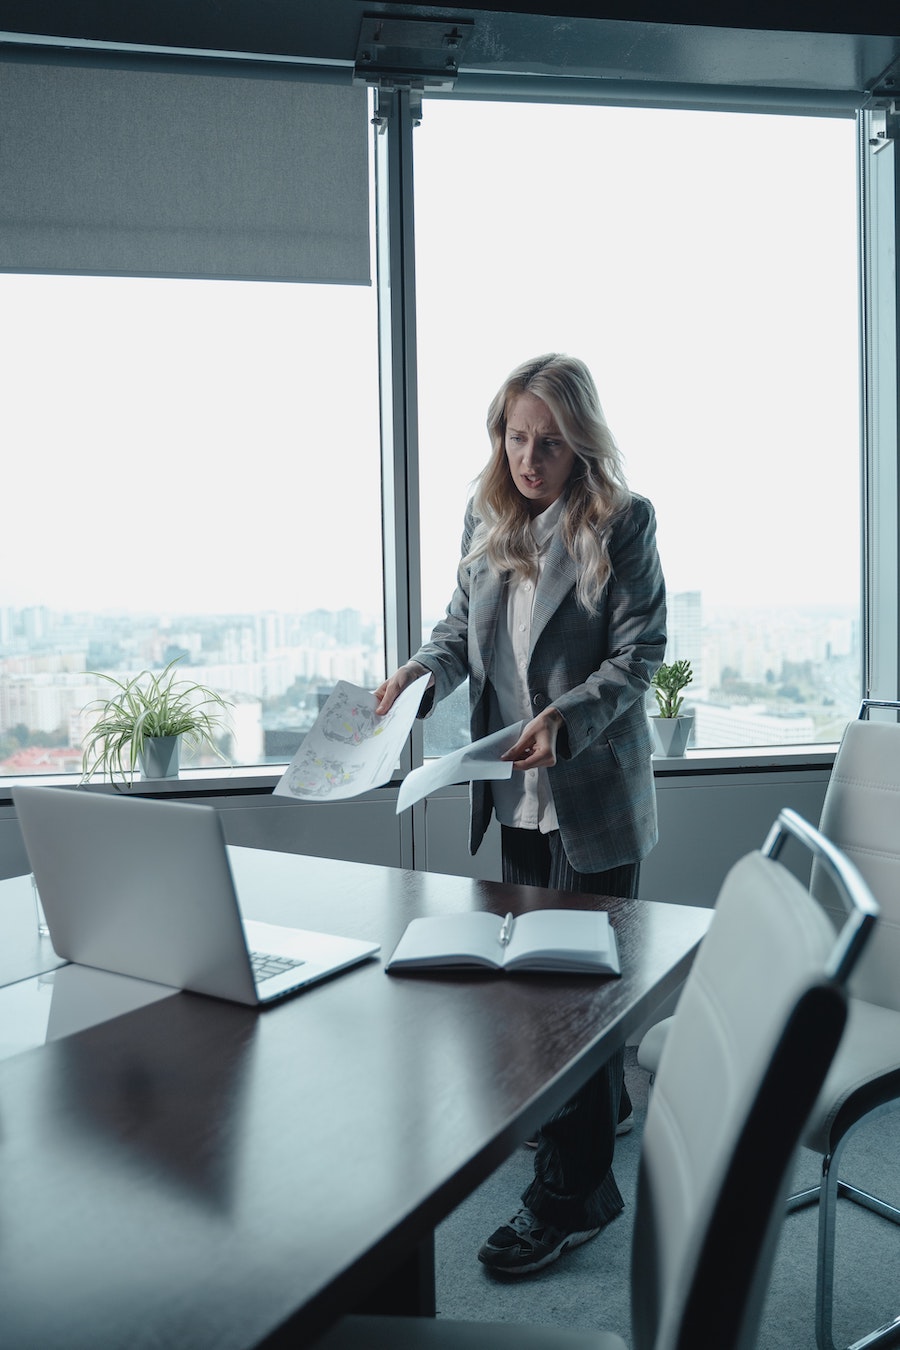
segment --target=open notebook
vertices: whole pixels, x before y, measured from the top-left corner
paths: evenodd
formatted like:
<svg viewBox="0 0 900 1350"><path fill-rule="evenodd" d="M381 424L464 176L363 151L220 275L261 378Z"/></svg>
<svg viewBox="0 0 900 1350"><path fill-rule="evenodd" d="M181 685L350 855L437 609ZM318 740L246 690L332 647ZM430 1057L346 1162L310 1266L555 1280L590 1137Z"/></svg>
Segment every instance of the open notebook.
<svg viewBox="0 0 900 1350"><path fill-rule="evenodd" d="M516 917L511 912L503 919L494 914L477 911L421 917L411 920L386 966L387 970L476 967L500 971L562 972L619 975L621 970L615 932L605 911L548 909L530 911Z"/></svg>
<svg viewBox="0 0 900 1350"><path fill-rule="evenodd" d="M65 787L13 787L13 799L54 948L61 958L80 964L250 1005L272 1002L378 953L377 943L243 919L218 814L212 807L197 804L164 802Z"/></svg>

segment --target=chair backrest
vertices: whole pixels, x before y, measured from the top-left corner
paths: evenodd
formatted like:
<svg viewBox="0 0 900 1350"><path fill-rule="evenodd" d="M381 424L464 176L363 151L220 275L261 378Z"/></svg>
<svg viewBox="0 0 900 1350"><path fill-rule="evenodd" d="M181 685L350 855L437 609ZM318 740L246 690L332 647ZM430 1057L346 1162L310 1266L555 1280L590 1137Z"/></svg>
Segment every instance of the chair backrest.
<svg viewBox="0 0 900 1350"><path fill-rule="evenodd" d="M683 990L655 1082L644 1129L632 1256L632 1319L635 1350L743 1350L754 1343L793 1158L804 1127L842 1034L848 1005L844 983L867 938L878 910L856 870L812 827L788 810L779 815L777 846L785 829L826 858L852 911L837 942L831 921L800 881L775 858L774 830L764 852L747 855L732 868L722 887L712 923Z"/></svg>
<svg viewBox="0 0 900 1350"><path fill-rule="evenodd" d="M871 707L900 709L900 703L863 700L858 720L848 723L836 756L819 823L819 830L854 862L879 904L881 910L877 940L871 944L853 976L849 991L856 997L900 1011L900 825L900 724L864 720ZM828 871L814 859L810 876L810 889L826 909L837 913L841 906Z"/></svg>

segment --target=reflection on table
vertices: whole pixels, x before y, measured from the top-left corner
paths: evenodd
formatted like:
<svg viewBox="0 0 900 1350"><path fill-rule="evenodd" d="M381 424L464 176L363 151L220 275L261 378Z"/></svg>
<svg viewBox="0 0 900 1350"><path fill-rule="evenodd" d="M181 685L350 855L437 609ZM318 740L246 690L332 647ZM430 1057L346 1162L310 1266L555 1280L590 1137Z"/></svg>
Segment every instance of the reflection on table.
<svg viewBox="0 0 900 1350"><path fill-rule="evenodd" d="M239 849L232 852L249 917L378 940L387 956L412 916L480 908L504 915L542 906L608 908L622 954L622 978L456 974L388 977L379 961L355 968L264 1012L153 986L131 993L113 1018L88 1025L118 982L26 968L29 951L40 966L55 962L46 940L25 933L7 961L35 979L18 996L47 1008L32 1023L46 1043L0 1061L0 1344L42 1350L137 1350L164 1345L227 1350L259 1345L309 1346L330 1320L385 1288L399 1270L426 1276L390 1290L411 1307L429 1304L426 1252L435 1226L618 1046L682 980L711 915L689 907L585 897L387 868ZM7 913L7 883L0 883L0 917Z"/></svg>

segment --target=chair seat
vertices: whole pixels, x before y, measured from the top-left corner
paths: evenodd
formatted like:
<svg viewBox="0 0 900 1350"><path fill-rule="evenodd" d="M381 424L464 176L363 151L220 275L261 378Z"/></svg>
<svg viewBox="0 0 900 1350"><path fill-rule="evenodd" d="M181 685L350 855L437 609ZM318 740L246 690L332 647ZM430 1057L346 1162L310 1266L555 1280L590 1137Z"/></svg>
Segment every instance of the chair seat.
<svg viewBox="0 0 900 1350"><path fill-rule="evenodd" d="M837 1140L855 1120L882 1103L893 1100L900 1089L900 1012L851 997L848 1023L837 1053L810 1118L804 1138L804 1145L825 1155L830 1154ZM858 1109L847 1112L854 1094L860 1094ZM840 1127L833 1138L836 1121Z"/></svg>
<svg viewBox="0 0 900 1350"><path fill-rule="evenodd" d="M840 1135L856 1119L882 1103L894 1100L900 1091L900 1011L851 998L848 1023L836 1056L810 1118L803 1141L805 1146L827 1156L833 1151L835 1122L841 1123ZM651 1027L640 1042L637 1058L640 1066L652 1074L656 1074L672 1018L667 1018ZM845 1110L855 1093L860 1095L859 1107L851 1112L849 1122Z"/></svg>
<svg viewBox="0 0 900 1350"><path fill-rule="evenodd" d="M626 1342L613 1332L588 1331L513 1323L492 1323L423 1318L368 1316L350 1316L342 1319L316 1345L316 1350L628 1350Z"/></svg>
<svg viewBox="0 0 900 1350"><path fill-rule="evenodd" d="M640 1041L637 1052L637 1061L640 1066L652 1075L656 1074L659 1066L660 1058L672 1021L671 1016L655 1024L647 1031Z"/></svg>

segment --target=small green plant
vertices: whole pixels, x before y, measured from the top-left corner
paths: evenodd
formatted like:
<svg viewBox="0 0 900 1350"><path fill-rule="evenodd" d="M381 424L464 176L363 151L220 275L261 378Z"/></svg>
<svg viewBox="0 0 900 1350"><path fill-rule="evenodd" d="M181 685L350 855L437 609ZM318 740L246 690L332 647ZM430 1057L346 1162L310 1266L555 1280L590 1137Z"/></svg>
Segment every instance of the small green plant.
<svg viewBox="0 0 900 1350"><path fill-rule="evenodd" d="M678 716L684 700L680 693L693 679L690 660L679 660L669 665L662 664L651 680L659 710L659 715L664 718L674 718Z"/></svg>
<svg viewBox="0 0 900 1350"><path fill-rule="evenodd" d="M159 674L146 670L124 681L104 672L90 672L113 685L116 691L106 699L100 698L87 705L83 712L97 712L99 716L87 736L83 748L82 783L99 771L113 779L117 774L132 784L136 765L145 742L154 738L181 736L185 745L191 749L208 748L225 761L213 737L225 727L227 709L233 706L218 694L204 686L178 677L174 668L182 657L177 657Z"/></svg>

